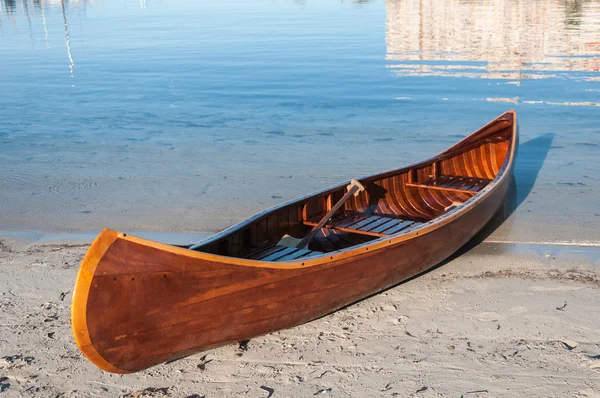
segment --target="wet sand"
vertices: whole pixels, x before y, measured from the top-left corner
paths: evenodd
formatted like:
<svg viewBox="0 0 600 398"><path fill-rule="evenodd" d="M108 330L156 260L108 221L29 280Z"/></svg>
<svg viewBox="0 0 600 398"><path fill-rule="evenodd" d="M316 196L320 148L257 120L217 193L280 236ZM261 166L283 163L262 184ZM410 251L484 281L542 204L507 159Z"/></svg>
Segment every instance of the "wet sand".
<svg viewBox="0 0 600 398"><path fill-rule="evenodd" d="M600 319L595 315L600 304L600 249L592 247L482 243L430 272L330 315L301 326L251 339L247 344L225 346L131 375L111 375L98 369L84 358L73 342L69 321L72 287L78 266L87 248L85 243L62 244L11 237L0 241L0 254L0 388L6 397L69 397L112 396L185 397L270 396L321 396L481 397L599 397L600 386Z"/></svg>

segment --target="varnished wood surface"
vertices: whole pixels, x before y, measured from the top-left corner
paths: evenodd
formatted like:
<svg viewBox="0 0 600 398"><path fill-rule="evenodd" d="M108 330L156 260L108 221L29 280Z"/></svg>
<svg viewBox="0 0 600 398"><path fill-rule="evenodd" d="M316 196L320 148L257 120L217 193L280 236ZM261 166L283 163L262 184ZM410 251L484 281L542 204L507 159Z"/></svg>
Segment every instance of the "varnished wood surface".
<svg viewBox="0 0 600 398"><path fill-rule="evenodd" d="M419 227L422 223L397 217L393 217L377 215L369 215L362 213L352 212L348 214L343 214L333 219L324 226L335 231L329 231L330 233L341 232L346 232L354 234L376 237L384 237L398 233L402 231L407 232L412 229ZM314 221L305 221L304 224L310 226L317 225ZM354 243L349 246L351 246L358 243Z"/></svg>
<svg viewBox="0 0 600 398"><path fill-rule="evenodd" d="M515 114L511 110L440 155L409 167L361 179L367 190L346 204L345 213L317 234L306 253L275 247L283 233L304 234L312 228L305 224L325 213L344 193L344 184L264 212L210 239L196 251L153 242L107 230L103 231L91 247L80 269L73 297L72 320L75 339L82 351L91 361L104 370L120 373L132 372L216 346L300 324L316 318L411 277L439 263L463 245L488 222L504 201L512 172L517 131ZM362 234L379 228L383 231L398 227L396 232L379 237ZM458 177L453 190L432 188L449 182L444 176ZM364 218L347 225L346 214ZM444 210L455 201L465 204L449 211ZM404 223L412 223L406 228L398 228Z"/></svg>

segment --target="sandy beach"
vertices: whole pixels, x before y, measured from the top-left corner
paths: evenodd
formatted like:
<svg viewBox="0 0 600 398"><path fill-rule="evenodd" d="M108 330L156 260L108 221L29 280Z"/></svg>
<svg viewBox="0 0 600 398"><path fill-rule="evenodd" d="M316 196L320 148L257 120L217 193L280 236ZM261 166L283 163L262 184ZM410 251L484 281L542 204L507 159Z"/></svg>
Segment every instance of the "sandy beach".
<svg viewBox="0 0 600 398"><path fill-rule="evenodd" d="M600 251L596 247L483 243L427 273L330 315L304 325L202 353L131 375L114 375L101 371L83 357L72 339L69 313L73 283L79 263L88 247L83 243L52 243L6 238L0 242L0 265L3 277L0 282L0 389L6 397L114 397L212 397L371 396L483 398L492 397L600 397L600 318L596 316L600 302Z"/></svg>
<svg viewBox="0 0 600 398"><path fill-rule="evenodd" d="M258 1L0 0L0 236L0 397L258 397L449 397L453 398L538 397L600 398L600 139L599 124L600 0L512 0ZM114 375L101 371L84 358L74 342L70 327L70 309L76 272L89 245L103 227L166 243L183 244L197 241L271 207L339 183L430 158L512 107L518 114L520 141L506 211L466 248L429 272L312 322L192 356L129 375Z"/></svg>

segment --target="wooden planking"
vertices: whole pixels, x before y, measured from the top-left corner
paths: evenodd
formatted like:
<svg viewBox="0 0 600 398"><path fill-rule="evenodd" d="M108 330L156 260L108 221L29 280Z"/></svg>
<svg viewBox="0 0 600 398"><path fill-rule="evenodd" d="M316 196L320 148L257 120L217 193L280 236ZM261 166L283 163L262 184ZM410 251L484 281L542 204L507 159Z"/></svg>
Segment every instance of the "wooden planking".
<svg viewBox="0 0 600 398"><path fill-rule="evenodd" d="M229 246L228 251L229 255L234 256L239 256L240 252L241 244L241 239L242 231L237 231L239 232L234 233L229 240Z"/></svg>
<svg viewBox="0 0 600 398"><path fill-rule="evenodd" d="M385 224L389 222L389 221L393 221L393 219L391 220L385 217L379 217L379 219L359 229L366 232L374 232L375 229L383 224Z"/></svg>
<svg viewBox="0 0 600 398"><path fill-rule="evenodd" d="M483 179L478 179L473 186L472 185L469 189L473 191L479 191L485 187L491 181Z"/></svg>
<svg viewBox="0 0 600 398"><path fill-rule="evenodd" d="M290 223L290 214L291 210L289 207L283 209L278 212L278 236L286 233L286 231L289 231L291 226Z"/></svg>
<svg viewBox="0 0 600 398"><path fill-rule="evenodd" d="M509 151L509 142L507 141L503 141L498 143L494 146L495 150L495 154L496 156L495 158L492 162L496 164L496 167L499 171L504 163L506 158Z"/></svg>
<svg viewBox="0 0 600 398"><path fill-rule="evenodd" d="M366 231L364 227L365 227L380 220L380 217L376 216L370 216L363 220L347 226L346 228L355 230L359 230Z"/></svg>
<svg viewBox="0 0 600 398"><path fill-rule="evenodd" d="M365 217L361 219L355 215L352 214L346 217L350 220L347 221L343 218L333 223L325 225L328 230L339 231L362 235L377 237L385 237L397 233L410 227L417 227L423 223L413 221L405 220L398 218L393 218L380 215ZM324 235L330 241L335 241L335 238L329 237L330 231L326 231ZM316 222L305 222L306 225L313 226L317 224ZM328 247L330 242L323 242L324 246Z"/></svg>
<svg viewBox="0 0 600 398"><path fill-rule="evenodd" d="M320 252L303 249L292 248L284 246L274 245L276 246L270 246L259 251L255 253L248 257L250 259L264 261L274 261L278 262L285 261L290 261L301 258L306 258L321 254Z"/></svg>
<svg viewBox="0 0 600 398"><path fill-rule="evenodd" d="M439 179L416 183L407 183L406 185L410 187L427 188L427 189L444 190L463 193L475 194L485 187L491 180L482 178L459 176L447 176L443 175Z"/></svg>
<svg viewBox="0 0 600 398"><path fill-rule="evenodd" d="M332 219L331 226L332 227L345 228L351 225L366 219L369 217L361 213L357 214L355 213L348 216L344 216L339 218L334 221Z"/></svg>
<svg viewBox="0 0 600 398"><path fill-rule="evenodd" d="M406 183L407 175L402 175L399 181L402 189L400 193L399 191L400 196L404 198L411 208L415 210L416 214L415 214L414 218L420 219L424 219L428 220L436 215L435 209L431 208L418 192L410 189L406 189Z"/></svg>
<svg viewBox="0 0 600 398"><path fill-rule="evenodd" d="M266 242L268 241L267 230L267 221L266 217L263 217L262 219L257 222L257 239L256 243L257 245L261 245Z"/></svg>
<svg viewBox="0 0 600 398"><path fill-rule="evenodd" d="M280 251L284 249L286 247L282 246L271 246L254 253L246 258L256 260L260 260L272 254Z"/></svg>
<svg viewBox="0 0 600 398"><path fill-rule="evenodd" d="M308 220L316 217L326 212L327 204L326 197L321 196L313 198L307 201L304 207L303 212L303 216L304 220Z"/></svg>
<svg viewBox="0 0 600 398"><path fill-rule="evenodd" d="M410 221L406 221L401 223L400 223L396 226L391 228L386 231L389 235L392 235L407 229L410 227L415 226L415 224L420 225L421 223L414 222Z"/></svg>
<svg viewBox="0 0 600 398"><path fill-rule="evenodd" d="M466 190L474 190L473 188L481 182L481 179L475 178L469 178L466 183L461 186L461 189Z"/></svg>
<svg viewBox="0 0 600 398"><path fill-rule="evenodd" d="M492 144L481 145L478 149L479 149L477 156L481 160L483 175L486 178L492 179L497 173L497 171L493 171L492 163L491 161L491 157L487 155L489 152L489 148L494 146Z"/></svg>
<svg viewBox="0 0 600 398"><path fill-rule="evenodd" d="M385 187L384 180L372 184L371 186L376 188L380 193L380 198L377 202L377 205L374 207L373 212L375 214L386 214L396 216L400 214L400 209L395 204L392 199L392 195L390 191Z"/></svg>
<svg viewBox="0 0 600 398"><path fill-rule="evenodd" d="M294 253L299 249L296 248L284 247L283 249L269 255L260 259L262 261L275 261L280 258Z"/></svg>
<svg viewBox="0 0 600 398"><path fill-rule="evenodd" d="M370 230L370 232L378 233L382 233L382 232L395 226L398 225L401 220L395 219L385 219L385 222L381 224L375 228Z"/></svg>
<svg viewBox="0 0 600 398"><path fill-rule="evenodd" d="M357 245L362 244L377 238L378 237L361 234L360 235L355 233L337 229L322 228L312 241L311 246L311 250L323 252L329 252L341 250Z"/></svg>
<svg viewBox="0 0 600 398"><path fill-rule="evenodd" d="M459 153L452 157L447 157L440 161L441 167L441 174L452 175L461 175L480 178L493 179L500 169L506 157L509 148L508 141L505 134L504 140L497 137L489 141L483 141L480 145L470 144L468 150Z"/></svg>
<svg viewBox="0 0 600 398"><path fill-rule="evenodd" d="M397 204L394 198L395 196L393 192L389 188L389 177L380 180L373 184L373 185L378 187L384 194L379 196L383 196L378 202L378 204L375 210L376 213L381 213L395 215L401 214L401 208Z"/></svg>
<svg viewBox="0 0 600 398"><path fill-rule="evenodd" d="M296 251L281 257L274 261L280 262L285 261L292 261L301 258L306 258L317 255L322 254L319 252L313 251L305 249L297 249Z"/></svg>
<svg viewBox="0 0 600 398"><path fill-rule="evenodd" d="M275 213L269 214L266 218L266 233L267 241L271 241L279 237L279 216L278 212L273 212Z"/></svg>

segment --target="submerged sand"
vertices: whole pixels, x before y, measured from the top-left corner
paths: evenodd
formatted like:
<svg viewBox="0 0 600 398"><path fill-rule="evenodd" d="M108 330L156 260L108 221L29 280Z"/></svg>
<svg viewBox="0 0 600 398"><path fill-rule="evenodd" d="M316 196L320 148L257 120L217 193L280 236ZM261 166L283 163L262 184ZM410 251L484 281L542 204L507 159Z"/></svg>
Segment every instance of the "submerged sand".
<svg viewBox="0 0 600 398"><path fill-rule="evenodd" d="M0 392L6 397L82 397L99 396L200 397L371 396L484 398L489 397L600 397L600 375L600 249L574 246L546 245L513 245L484 243L428 273L323 318L298 327L255 338L244 344L229 345L131 375L114 375L101 371L85 359L74 344L70 329L69 313L74 277L88 244L52 244L19 240L11 238L0 242Z"/></svg>

